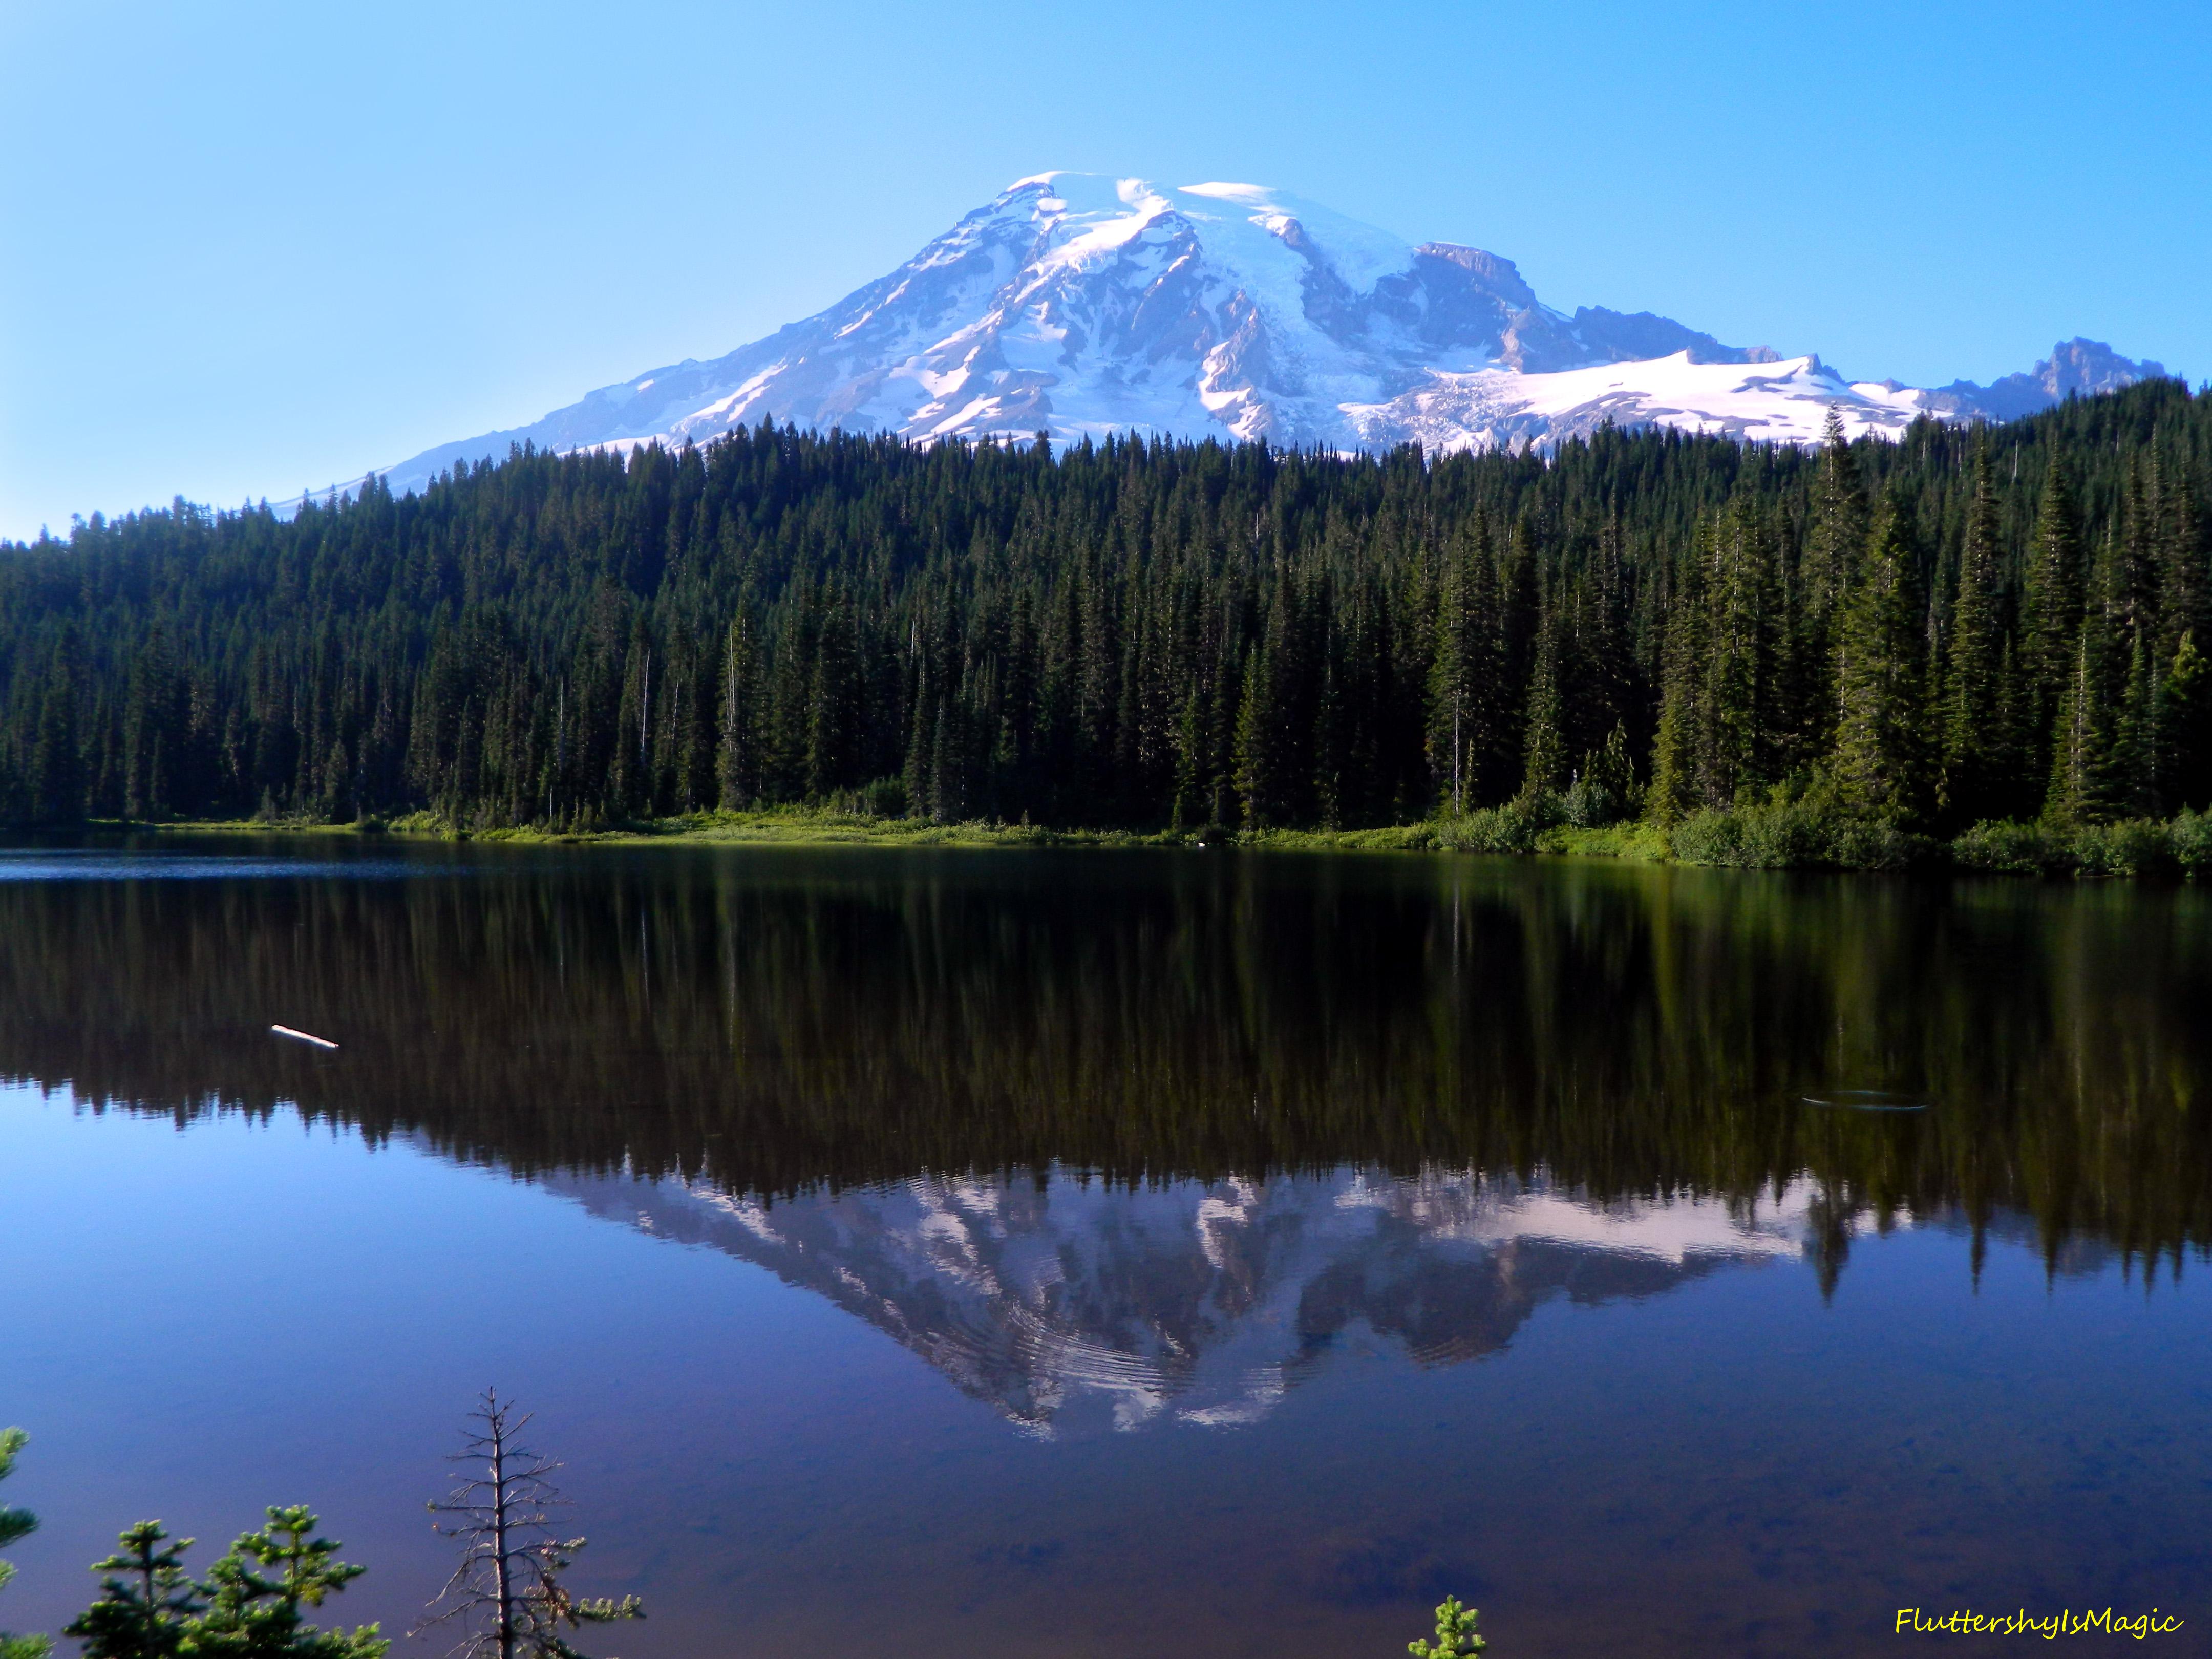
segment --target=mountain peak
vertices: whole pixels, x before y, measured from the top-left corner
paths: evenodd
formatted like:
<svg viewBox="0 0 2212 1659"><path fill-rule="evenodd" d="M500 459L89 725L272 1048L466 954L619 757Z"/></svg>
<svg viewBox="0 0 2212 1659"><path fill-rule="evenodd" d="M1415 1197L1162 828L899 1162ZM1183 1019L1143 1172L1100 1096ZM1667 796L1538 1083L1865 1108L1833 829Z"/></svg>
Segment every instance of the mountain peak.
<svg viewBox="0 0 2212 1659"><path fill-rule="evenodd" d="M2051 356L2026 372L2005 376L1986 386L1960 380L1929 396L1942 405L1939 412L2006 420L2032 413L2074 396L2094 396L2147 380L2166 378L2165 365L2154 361L2135 362L2120 356L2107 343L2078 337L2054 344Z"/></svg>
<svg viewBox="0 0 2212 1659"><path fill-rule="evenodd" d="M682 362L596 392L532 425L428 451L386 475L394 489L417 488L456 461L495 456L525 440L552 450L705 439L759 421L892 432L920 441L1047 432L1062 442L1122 433L1352 449L1417 441L1438 450L1547 445L1611 424L1653 423L1790 443L1816 442L1833 406L1850 433L1898 433L1917 417L2004 418L2164 372L2084 339L2062 343L2031 373L1923 392L1892 381L1846 384L1814 358L1734 346L1657 314L1583 306L1571 314L1544 305L1510 258L1468 246L1405 240L1270 185L1220 180L1166 187L1139 177L1054 170L1020 178L890 272L823 311L717 359Z"/></svg>

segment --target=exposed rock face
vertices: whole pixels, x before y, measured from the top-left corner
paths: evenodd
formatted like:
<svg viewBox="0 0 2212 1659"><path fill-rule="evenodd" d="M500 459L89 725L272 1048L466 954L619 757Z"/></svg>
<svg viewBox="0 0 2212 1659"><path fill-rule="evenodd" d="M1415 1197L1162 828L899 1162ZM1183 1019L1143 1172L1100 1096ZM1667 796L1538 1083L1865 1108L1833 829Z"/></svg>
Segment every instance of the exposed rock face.
<svg viewBox="0 0 2212 1659"><path fill-rule="evenodd" d="M2078 337L2055 344L2051 358L2038 363L2033 370L2005 376L1985 387L1960 380L1929 394L1931 407L1964 416L2008 420L2035 412L2072 396L2091 396L2110 392L2146 379L2163 378L2166 372L2162 364L2153 361L2137 362L2121 356L2104 343ZM1955 404L1942 402L1955 398Z"/></svg>
<svg viewBox="0 0 2212 1659"><path fill-rule="evenodd" d="M2163 371L2081 339L2057 347L2051 361L1985 388L1962 382L1930 392L1887 382L1848 384L1810 356L1785 360L1766 347L1734 347L1662 316L1583 307L1571 315L1543 305L1509 258L1443 242L1415 245L1260 185L1210 183L1170 190L1135 179L1056 173L1019 181L894 270L821 313L710 362L687 361L599 391L530 426L429 450L386 475L395 489L419 487L457 460L495 458L522 441L559 451L647 441L705 441L743 422L890 431L920 440L1046 432L1062 443L1113 433L1253 440L1347 450L1415 441L1447 450L1547 443L1602 425L1656 423L1795 443L1817 440L1832 405L1852 433L1899 431L1917 416L2011 418L2075 392L2102 392Z"/></svg>

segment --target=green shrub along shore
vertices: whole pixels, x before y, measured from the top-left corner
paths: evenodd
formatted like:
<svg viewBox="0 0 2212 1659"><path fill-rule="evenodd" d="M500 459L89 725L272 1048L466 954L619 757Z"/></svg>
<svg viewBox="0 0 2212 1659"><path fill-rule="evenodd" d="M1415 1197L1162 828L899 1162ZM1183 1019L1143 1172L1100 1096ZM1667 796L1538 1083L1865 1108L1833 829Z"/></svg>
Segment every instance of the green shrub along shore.
<svg viewBox="0 0 2212 1659"><path fill-rule="evenodd" d="M2176 878L2212 873L2212 815L2185 811L2169 819L2075 824L2003 821L1979 823L1947 841L1851 815L1816 801L1784 799L1698 812L1668 826L1644 821L1581 827L1520 803L1407 832L1407 845L1425 830L1435 846L1458 850L1605 855L1729 868L1886 871L1943 868L2056 877L2134 877Z"/></svg>
<svg viewBox="0 0 2212 1659"><path fill-rule="evenodd" d="M342 825L275 819L160 825L161 832L372 835L520 844L642 843L978 848L1174 848L1296 851L1429 852L1596 857L1746 870L1968 871L2051 878L2187 879L2212 875L2212 813L2184 811L2170 819L2075 824L2001 821L1978 823L1948 841L1854 817L1817 800L1781 799L1699 812L1669 825L1639 818L1577 823L1572 792L1414 823L1361 830L1241 830L1224 825L1153 831L1065 829L984 820L951 822L870 811L865 806L705 811L582 830L460 824L430 811Z"/></svg>

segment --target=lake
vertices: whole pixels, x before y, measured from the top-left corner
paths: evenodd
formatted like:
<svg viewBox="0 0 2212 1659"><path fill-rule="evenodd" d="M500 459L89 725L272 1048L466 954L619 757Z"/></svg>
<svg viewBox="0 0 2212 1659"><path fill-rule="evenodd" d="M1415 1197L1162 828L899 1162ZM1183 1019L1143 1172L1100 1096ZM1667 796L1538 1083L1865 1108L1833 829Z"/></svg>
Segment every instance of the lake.
<svg viewBox="0 0 2212 1659"><path fill-rule="evenodd" d="M576 1506L580 1591L645 1596L650 1617L583 1643L632 1659L872 1650L985 1656L1401 1655L1446 1593L1476 1602L1496 1656L1853 1655L1893 1642L1898 1611L2113 1609L2189 1620L2160 1650L2203 1653L2212 1617L2212 894L2199 890L1770 876L1573 861L1185 853L454 846L216 837L15 847L0 853L0 1416L35 1437L2 1497L40 1511L0 1623L57 1630L95 1589L86 1565L142 1516L200 1538L199 1565L273 1502L310 1502L369 1574L326 1611L404 1631L451 1569L423 1504L444 1491L463 1413L487 1384L521 1401ZM277 1023L336 1040L328 1052L270 1034Z"/></svg>

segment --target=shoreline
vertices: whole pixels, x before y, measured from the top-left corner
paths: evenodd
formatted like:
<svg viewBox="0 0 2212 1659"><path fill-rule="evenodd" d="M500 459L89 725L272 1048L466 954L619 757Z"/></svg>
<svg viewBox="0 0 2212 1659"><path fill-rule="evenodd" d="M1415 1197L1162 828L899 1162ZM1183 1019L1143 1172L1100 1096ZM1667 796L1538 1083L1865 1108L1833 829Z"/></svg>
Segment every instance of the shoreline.
<svg viewBox="0 0 2212 1659"><path fill-rule="evenodd" d="M98 820L81 827L99 831L161 835L282 835L532 845L844 846L875 848L1165 849L1399 854L1471 853L1518 856L1611 858L1628 862L1742 870L2013 874L2053 879L2136 879L2176 882L2212 876L2212 814L2184 813L2173 819L2075 827L2014 823L1980 824L1947 842L1785 805L1705 813L1669 827L1635 820L1589 829L1550 823L1510 805L1453 818L1358 830L1111 830L1049 827L980 820L953 823L798 809L751 812L717 811L579 830L458 825L430 811L343 824L255 819L133 823Z"/></svg>

